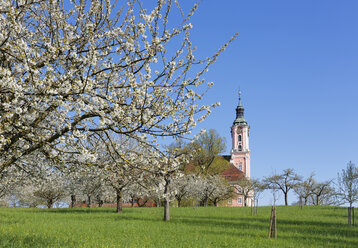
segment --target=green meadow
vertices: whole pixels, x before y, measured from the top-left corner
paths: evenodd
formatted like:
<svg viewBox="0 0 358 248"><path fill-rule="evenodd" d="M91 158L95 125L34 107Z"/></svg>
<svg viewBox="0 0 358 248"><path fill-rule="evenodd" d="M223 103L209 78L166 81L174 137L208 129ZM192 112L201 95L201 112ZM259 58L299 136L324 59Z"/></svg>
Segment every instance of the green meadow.
<svg viewBox="0 0 358 248"><path fill-rule="evenodd" d="M0 247L87 247L245 247L358 247L358 228L347 226L347 209L339 207L311 206L301 209L297 206L278 206L277 211L277 239L268 239L268 231L271 207L259 207L257 215L251 216L250 208L222 208L218 207L196 208L171 208L171 222L162 222L163 208L124 208L123 214L116 214L112 208L74 209L23 209L4 208L0 209Z"/></svg>

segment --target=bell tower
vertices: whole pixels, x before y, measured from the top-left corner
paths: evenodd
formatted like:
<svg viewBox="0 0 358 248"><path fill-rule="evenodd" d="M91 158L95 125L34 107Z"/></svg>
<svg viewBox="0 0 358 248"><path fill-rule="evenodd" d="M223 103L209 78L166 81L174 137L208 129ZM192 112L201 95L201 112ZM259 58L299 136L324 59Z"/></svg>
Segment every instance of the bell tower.
<svg viewBox="0 0 358 248"><path fill-rule="evenodd" d="M240 170L244 173L246 177L250 178L250 160L249 137L249 126L244 117L244 108L241 102L241 92L239 89L239 101L238 105L236 109L236 117L231 128L232 145L231 154L231 158L230 163Z"/></svg>

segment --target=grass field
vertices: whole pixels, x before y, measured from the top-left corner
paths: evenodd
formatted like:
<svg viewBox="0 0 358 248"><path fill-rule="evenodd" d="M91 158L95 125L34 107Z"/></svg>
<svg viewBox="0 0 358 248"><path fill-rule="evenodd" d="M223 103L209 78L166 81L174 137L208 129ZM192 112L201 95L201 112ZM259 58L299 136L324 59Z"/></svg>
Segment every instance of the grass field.
<svg viewBox="0 0 358 248"><path fill-rule="evenodd" d="M0 247L91 247L260 247L358 247L358 227L347 227L346 220L347 209L330 207L306 207L301 210L296 206L279 206L277 210L277 216L278 236L277 240L267 238L270 213L270 207L260 207L257 216L251 216L249 208L217 208L213 207L203 208L171 208L171 222L162 222L163 208L125 208L123 214L116 214L112 208L82 209L54 209L50 210L40 209L0 209Z"/></svg>

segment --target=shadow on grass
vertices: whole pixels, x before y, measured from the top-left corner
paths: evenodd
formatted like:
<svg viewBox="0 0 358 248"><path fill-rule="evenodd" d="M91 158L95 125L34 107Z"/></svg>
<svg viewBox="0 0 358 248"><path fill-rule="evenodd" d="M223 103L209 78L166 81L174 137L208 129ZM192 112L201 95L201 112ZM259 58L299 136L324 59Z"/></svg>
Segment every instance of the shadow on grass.
<svg viewBox="0 0 358 248"><path fill-rule="evenodd" d="M0 247L12 247L16 248L21 247L33 248L50 247L76 247L76 242L68 240L67 242L62 241L64 240L53 238L45 237L41 237L37 235L28 235L24 236L16 235L8 235L0 237Z"/></svg>
<svg viewBox="0 0 358 248"><path fill-rule="evenodd" d="M315 247L319 246L326 247L351 247L355 248L358 247L358 240L345 240L340 237L341 238L334 238L325 236L325 237L314 235L305 234L304 236L299 237L295 237L293 238L287 235L288 236L283 236L278 233L278 239L281 240L285 240L289 245L289 241L295 242L295 243L299 242L300 243L302 247Z"/></svg>
<svg viewBox="0 0 358 248"><path fill-rule="evenodd" d="M56 208L52 209L36 209L28 210L28 212L39 213L43 212L50 213L59 213L66 214L70 213L79 214L98 213L116 213L115 208ZM123 213L131 213L136 212L135 209L131 208L125 208L123 211ZM117 213L120 214L122 213Z"/></svg>

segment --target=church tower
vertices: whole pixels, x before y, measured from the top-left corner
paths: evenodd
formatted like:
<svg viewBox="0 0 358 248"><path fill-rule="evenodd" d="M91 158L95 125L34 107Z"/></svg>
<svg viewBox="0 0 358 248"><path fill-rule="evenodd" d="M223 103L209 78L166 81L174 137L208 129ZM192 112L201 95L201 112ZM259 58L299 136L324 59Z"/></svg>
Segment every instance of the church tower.
<svg viewBox="0 0 358 248"><path fill-rule="evenodd" d="M250 178L250 160L249 137L249 126L244 117L244 108L241 102L241 92L239 89L239 101L238 105L236 109L236 118L231 128L232 143L231 158L230 163L240 170L244 173L246 177Z"/></svg>

